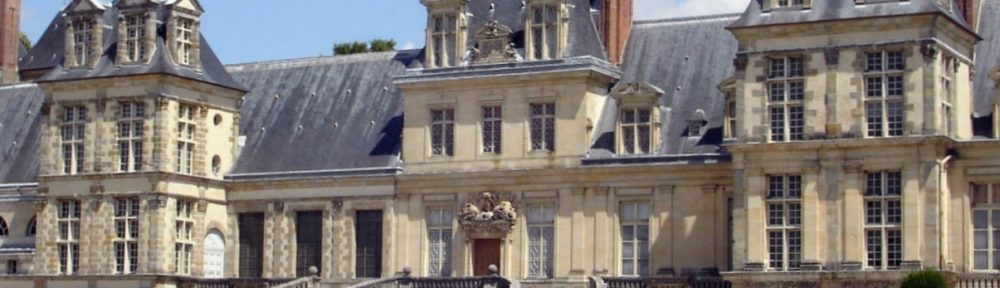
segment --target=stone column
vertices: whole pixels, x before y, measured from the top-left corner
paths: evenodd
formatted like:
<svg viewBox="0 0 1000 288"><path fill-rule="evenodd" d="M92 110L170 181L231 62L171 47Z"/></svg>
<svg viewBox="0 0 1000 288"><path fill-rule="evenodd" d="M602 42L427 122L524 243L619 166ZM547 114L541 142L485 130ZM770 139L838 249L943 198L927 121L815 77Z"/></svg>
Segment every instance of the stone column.
<svg viewBox="0 0 1000 288"><path fill-rule="evenodd" d="M746 212L747 231L746 248L747 258L744 270L749 271L760 271L764 270L768 259L766 235L766 215L765 198L766 177L761 169L749 169L745 171L746 175L746 182L744 187L746 192Z"/></svg>
<svg viewBox="0 0 1000 288"><path fill-rule="evenodd" d="M826 218L821 212L825 204L820 202L819 175L819 169L815 166L811 166L804 170L802 176L802 226L803 230L802 241L802 269L813 271L820 269L820 260L822 256L822 250L828 249L822 240L823 234L822 224Z"/></svg>
<svg viewBox="0 0 1000 288"><path fill-rule="evenodd" d="M65 39L64 37L65 47L64 53L65 57L65 65L70 67L74 67L78 65L75 51L74 22L70 19L65 20Z"/></svg>
<svg viewBox="0 0 1000 288"><path fill-rule="evenodd" d="M664 185L656 187L654 191L652 213L653 222L650 228L650 240L652 244L651 255L654 258L650 268L652 273L656 274L657 271L666 268L675 268L673 248L675 243L674 239L676 234L672 224L675 212L673 198L673 186Z"/></svg>
<svg viewBox="0 0 1000 288"><path fill-rule="evenodd" d="M865 258L864 215L864 203L862 191L862 180L863 174L860 165L852 163L844 166L844 175L841 181L844 188L843 211L844 218L842 222L842 226L844 230L843 245L842 269L849 270L860 270L863 266Z"/></svg>

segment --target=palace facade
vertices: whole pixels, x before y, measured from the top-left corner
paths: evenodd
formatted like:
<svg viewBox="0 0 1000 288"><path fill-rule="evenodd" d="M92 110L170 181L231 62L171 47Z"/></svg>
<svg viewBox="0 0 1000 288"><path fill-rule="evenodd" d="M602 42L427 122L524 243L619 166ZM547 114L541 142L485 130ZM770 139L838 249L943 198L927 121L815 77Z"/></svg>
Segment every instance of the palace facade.
<svg viewBox="0 0 1000 288"><path fill-rule="evenodd" d="M638 21L632 19L632 0L420 0L427 10L426 46L422 49L222 65L199 30L204 10L197 0L74 0L61 10L32 50L15 49L19 0L0 0L4 25L0 35L0 143L0 269L0 287L177 287L184 279L289 278L308 276L315 266L324 286L339 287L412 269L416 276L449 277L484 275L493 264L503 276L530 287L585 287L590 277L641 277L719 275L737 287L890 287L912 270L935 269L962 276L1000 272L1000 20L1000 0L753 0L741 14Z"/></svg>

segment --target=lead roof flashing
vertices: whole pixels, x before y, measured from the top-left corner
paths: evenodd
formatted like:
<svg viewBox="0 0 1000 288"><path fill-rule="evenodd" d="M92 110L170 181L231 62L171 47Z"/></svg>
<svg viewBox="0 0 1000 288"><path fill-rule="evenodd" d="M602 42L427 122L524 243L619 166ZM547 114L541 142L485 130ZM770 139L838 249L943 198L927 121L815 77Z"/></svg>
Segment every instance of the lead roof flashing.
<svg viewBox="0 0 1000 288"><path fill-rule="evenodd" d="M377 167L375 168L340 169L309 171L271 172L259 173L248 173L232 174L225 176L225 180L233 182L246 182L276 180L305 180L346 178L367 177L390 176L396 175L403 172L403 167Z"/></svg>
<svg viewBox="0 0 1000 288"><path fill-rule="evenodd" d="M513 76L543 74L578 71L592 71L616 79L621 78L622 74L621 70L609 62L592 56L582 56L553 60L529 61L494 64L483 64L458 67L427 69L418 69L408 70L405 75L397 76L394 80L394 84L410 84L431 81L462 80L467 79L488 78L500 76Z"/></svg>

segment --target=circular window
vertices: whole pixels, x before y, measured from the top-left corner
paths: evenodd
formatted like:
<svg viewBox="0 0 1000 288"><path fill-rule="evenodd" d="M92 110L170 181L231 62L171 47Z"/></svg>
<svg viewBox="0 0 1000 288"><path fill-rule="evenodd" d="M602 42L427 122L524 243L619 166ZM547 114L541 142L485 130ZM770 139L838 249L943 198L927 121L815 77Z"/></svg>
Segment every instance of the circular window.
<svg viewBox="0 0 1000 288"><path fill-rule="evenodd" d="M221 157L217 155L216 155L214 156L213 156L211 164L213 174L217 175L220 173L221 167Z"/></svg>
<svg viewBox="0 0 1000 288"><path fill-rule="evenodd" d="M213 121L215 126L219 126L222 123L223 119L222 115L220 114L215 114L214 118L213 116Z"/></svg>

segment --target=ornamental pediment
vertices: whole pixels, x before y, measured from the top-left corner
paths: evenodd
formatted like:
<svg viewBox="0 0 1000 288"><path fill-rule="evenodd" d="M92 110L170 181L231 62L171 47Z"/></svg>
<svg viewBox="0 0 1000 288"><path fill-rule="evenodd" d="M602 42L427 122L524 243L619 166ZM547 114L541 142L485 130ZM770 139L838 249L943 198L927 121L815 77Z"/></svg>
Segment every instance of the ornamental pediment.
<svg viewBox="0 0 1000 288"><path fill-rule="evenodd" d="M659 98L665 94L663 90L653 84L645 82L632 82L630 83L621 83L617 85L612 89L611 96L620 103L640 103L648 105L651 105L656 102Z"/></svg>
<svg viewBox="0 0 1000 288"><path fill-rule="evenodd" d="M495 20L487 23L475 33L475 38L476 46L472 49L473 63L477 64L504 63L517 61L519 57L513 43L513 31L507 26L502 24Z"/></svg>
<svg viewBox="0 0 1000 288"><path fill-rule="evenodd" d="M458 220L467 235L467 240L482 238L505 238L510 232L516 221L518 215L513 204L514 200L511 195L501 195L490 192L484 192L480 194L478 199L464 204Z"/></svg>

